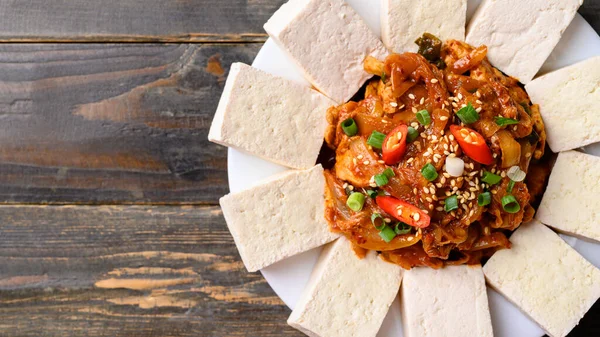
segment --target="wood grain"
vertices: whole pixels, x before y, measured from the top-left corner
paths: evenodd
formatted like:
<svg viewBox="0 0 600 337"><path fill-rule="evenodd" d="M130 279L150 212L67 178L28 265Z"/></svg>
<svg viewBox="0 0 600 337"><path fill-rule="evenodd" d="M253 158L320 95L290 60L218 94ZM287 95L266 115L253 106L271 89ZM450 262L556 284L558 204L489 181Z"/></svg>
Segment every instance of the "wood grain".
<svg viewBox="0 0 600 337"><path fill-rule="evenodd" d="M219 197L227 193L226 148L208 142L207 134L231 63L235 61L251 63L261 45L202 44L157 45L135 44L102 45L98 44L2 44L0 48L0 203L40 203L63 204L96 203L215 204Z"/></svg>
<svg viewBox="0 0 600 337"><path fill-rule="evenodd" d="M267 36L262 26L277 8L287 0L177 0L173 1L155 0L105 0L101 1L41 0L2 0L0 4L0 42L172 42L264 42ZM599 0L585 0L580 12L594 27L598 31L600 27Z"/></svg>
<svg viewBox="0 0 600 337"><path fill-rule="evenodd" d="M67 42L80 41L103 42L234 42L263 41L267 38L262 26L277 8L287 0L179 0L172 1L156 0L104 0L100 1L44 0L2 0L0 4L0 40L7 42Z"/></svg>
<svg viewBox="0 0 600 337"><path fill-rule="evenodd" d="M272 291L259 273L248 273L241 262L218 207L119 206L0 206L0 299L0 336L56 336L302 336L285 323L290 311Z"/></svg>

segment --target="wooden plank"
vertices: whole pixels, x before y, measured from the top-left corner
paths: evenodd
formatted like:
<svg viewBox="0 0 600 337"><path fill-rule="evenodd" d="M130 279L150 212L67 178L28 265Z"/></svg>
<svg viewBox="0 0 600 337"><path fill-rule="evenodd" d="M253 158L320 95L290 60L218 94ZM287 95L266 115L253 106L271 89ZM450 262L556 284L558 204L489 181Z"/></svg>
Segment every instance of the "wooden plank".
<svg viewBox="0 0 600 337"><path fill-rule="evenodd" d="M1 44L0 49L0 203L98 203L215 204L219 197L227 193L226 148L207 142L207 134L231 63L237 61L251 63L261 45L204 44L155 45L135 44L101 45L94 44Z"/></svg>
<svg viewBox="0 0 600 337"><path fill-rule="evenodd" d="M261 25L287 0L182 0L174 1L152 0L105 0L101 1L37 0L5 0L0 2L0 41L5 42L161 42L254 42L266 40L266 35ZM580 12L596 29L600 31L600 9L597 1L585 0Z"/></svg>
<svg viewBox="0 0 600 337"><path fill-rule="evenodd" d="M279 300L259 273L246 273L218 207L70 206L0 206L0 335L7 336L164 336L302 336L285 323L290 310Z"/></svg>
<svg viewBox="0 0 600 337"><path fill-rule="evenodd" d="M262 26L277 8L287 0L181 0L175 1L153 0L105 0L101 1L39 0L5 0L0 2L0 40L10 42L34 42L38 41L53 42L78 41L113 42L205 42L264 41L267 37Z"/></svg>

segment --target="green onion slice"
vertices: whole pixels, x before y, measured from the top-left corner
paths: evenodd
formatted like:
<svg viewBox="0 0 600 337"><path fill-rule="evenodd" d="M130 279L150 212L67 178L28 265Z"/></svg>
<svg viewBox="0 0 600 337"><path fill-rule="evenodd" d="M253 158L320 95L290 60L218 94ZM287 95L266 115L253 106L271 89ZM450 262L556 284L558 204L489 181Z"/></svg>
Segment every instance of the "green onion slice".
<svg viewBox="0 0 600 337"><path fill-rule="evenodd" d="M504 210L509 213L514 214L512 213L516 213L520 210L520 206L519 204L514 196L509 194L509 195L504 196L501 200L502 205Z"/></svg>
<svg viewBox="0 0 600 337"><path fill-rule="evenodd" d="M525 172L521 170L519 166L513 166L508 170L507 175L510 179L516 182L520 182L524 180L526 176Z"/></svg>
<svg viewBox="0 0 600 337"><path fill-rule="evenodd" d="M395 175L394 171L390 168L388 168L384 170L383 173L386 177L390 178L395 176Z"/></svg>
<svg viewBox="0 0 600 337"><path fill-rule="evenodd" d="M389 177L390 179L394 175L392 170L388 168L381 174L379 174L375 175L374 179L376 184L380 187L385 185L389 183ZM390 173L391 170L391 175L389 175Z"/></svg>
<svg viewBox="0 0 600 337"><path fill-rule="evenodd" d="M445 199L445 204L444 209L446 212L450 212L453 210L459 209L458 208L458 200L456 195L453 195Z"/></svg>
<svg viewBox="0 0 600 337"><path fill-rule="evenodd" d="M377 230L381 231L386 225L386 224L383 217L378 213L373 213L371 216L371 221L373 225ZM381 225L377 227L376 220L379 219L381 220Z"/></svg>
<svg viewBox="0 0 600 337"><path fill-rule="evenodd" d="M508 193L512 193L513 187L514 189L515 181L511 180L510 180L507 186L507 191Z"/></svg>
<svg viewBox="0 0 600 337"><path fill-rule="evenodd" d="M387 77L386 73L384 72L382 72L381 76L380 76L382 81L385 82Z"/></svg>
<svg viewBox="0 0 600 337"><path fill-rule="evenodd" d="M370 197L374 199L380 194L376 191L372 190L367 190L366 192L369 196Z"/></svg>
<svg viewBox="0 0 600 337"><path fill-rule="evenodd" d="M401 235L410 233L412 229L412 227L402 222L398 222L395 226L394 231L397 235Z"/></svg>
<svg viewBox="0 0 600 337"><path fill-rule="evenodd" d="M381 230L379 234L382 239L387 243L391 242L396 236L396 234L393 229L392 230L389 226L385 225L383 229Z"/></svg>
<svg viewBox="0 0 600 337"><path fill-rule="evenodd" d="M478 205L481 206L485 206L490 204L491 202L491 193L489 192L484 192L479 195L477 201L478 199Z"/></svg>
<svg viewBox="0 0 600 337"><path fill-rule="evenodd" d="M494 185L500 182L502 178L501 177L501 176L494 174L488 171L484 171L483 175L481 180L486 183L490 185Z"/></svg>
<svg viewBox="0 0 600 337"><path fill-rule="evenodd" d="M352 210L356 212L358 212L362 210L364 204L365 198L364 194L357 192L353 192L348 198L346 203L348 207Z"/></svg>
<svg viewBox="0 0 600 337"><path fill-rule="evenodd" d="M353 118L347 118L349 119L344 120L341 125L343 131L346 135L351 137L357 134L358 132L358 128Z"/></svg>
<svg viewBox="0 0 600 337"><path fill-rule="evenodd" d="M496 117L495 120L496 124L500 126L503 126L517 124L519 123L519 121L511 118L500 117Z"/></svg>
<svg viewBox="0 0 600 337"><path fill-rule="evenodd" d="M386 135L377 131L373 131L371 135L369 137L366 144L370 145L375 148L380 149L382 148L382 145Z"/></svg>
<svg viewBox="0 0 600 337"><path fill-rule="evenodd" d="M431 163L428 163L422 168L421 173L423 177L429 181L431 181L435 180L438 176L437 170L435 168Z"/></svg>
<svg viewBox="0 0 600 337"><path fill-rule="evenodd" d="M416 129L411 126L409 126L408 129L407 142L411 143L419 137L419 133Z"/></svg>
<svg viewBox="0 0 600 337"><path fill-rule="evenodd" d="M479 120L480 116L479 115L475 109L471 104L472 103L468 103L468 105L462 108L456 112L456 114L461 120L464 124L471 124Z"/></svg>
<svg viewBox="0 0 600 337"><path fill-rule="evenodd" d="M416 117L419 122L420 123L425 126L429 125L431 123L431 119L428 111L426 110L421 110L416 113Z"/></svg>

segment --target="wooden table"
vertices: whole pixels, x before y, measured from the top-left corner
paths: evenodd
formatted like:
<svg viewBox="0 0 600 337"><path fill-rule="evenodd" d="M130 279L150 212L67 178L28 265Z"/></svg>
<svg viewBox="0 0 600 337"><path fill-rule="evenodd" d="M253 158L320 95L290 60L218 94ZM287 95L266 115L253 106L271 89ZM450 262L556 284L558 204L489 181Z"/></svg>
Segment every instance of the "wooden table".
<svg viewBox="0 0 600 337"><path fill-rule="evenodd" d="M106 0L102 1L42 0L1 0L0 5L0 42L0 65L0 336L302 336L285 323L290 312L273 292L259 273L246 273L217 205L218 198L227 193L226 148L209 143L206 136L231 62L251 62L266 38L261 26L285 0ZM600 0L587 0L580 12L600 31ZM591 329L599 330L598 304L572 336L590 336Z"/></svg>

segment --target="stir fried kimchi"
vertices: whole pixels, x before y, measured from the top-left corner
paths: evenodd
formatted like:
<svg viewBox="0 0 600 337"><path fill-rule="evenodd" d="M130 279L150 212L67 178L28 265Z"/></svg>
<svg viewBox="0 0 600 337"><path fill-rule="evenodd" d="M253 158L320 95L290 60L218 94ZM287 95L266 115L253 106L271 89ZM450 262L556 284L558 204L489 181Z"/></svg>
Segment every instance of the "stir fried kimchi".
<svg viewBox="0 0 600 337"><path fill-rule="evenodd" d="M379 251L384 259L408 269L415 266L442 267L446 265L475 264L499 249L511 247L507 235L522 223L531 220L535 211L531 204L543 188L550 169L541 160L545 147L545 130L537 105L531 103L529 97L516 79L506 76L489 64L486 57L487 47L476 47L452 39L444 44L432 35L426 34L418 40L419 53L392 54L383 61L370 57L365 60L364 70L377 76L366 85L363 99L330 108L327 113L328 128L325 137L327 147L335 153L326 172L326 216L332 230L343 234L351 240L357 252L368 250Z"/></svg>

